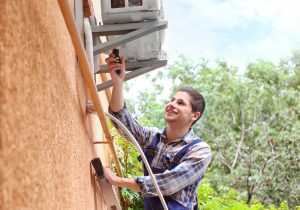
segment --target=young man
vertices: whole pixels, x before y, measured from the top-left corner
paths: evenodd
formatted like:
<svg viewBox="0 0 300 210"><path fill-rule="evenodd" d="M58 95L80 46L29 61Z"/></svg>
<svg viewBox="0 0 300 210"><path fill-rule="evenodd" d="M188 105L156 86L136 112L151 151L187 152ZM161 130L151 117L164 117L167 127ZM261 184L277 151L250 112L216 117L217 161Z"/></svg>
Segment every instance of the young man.
<svg viewBox="0 0 300 210"><path fill-rule="evenodd" d="M124 124L137 140L144 151L162 193L170 210L192 210L197 209L197 203L196 194L199 185L211 160L212 153L208 144L204 142L195 135L191 127L203 114L205 107L205 102L203 97L200 93L193 89L188 87L180 88L174 96L166 106L164 116L167 126L162 132L157 128L144 127L138 124L129 113L126 107L123 96L123 84L125 72L125 67L123 58L121 64L114 63L114 56L112 53L106 60L112 78L113 86L112 97L109 106L109 111ZM105 168L105 173L108 180L112 185L129 188L137 192L141 192L144 198L145 210L159 210L163 208L151 179L146 171L144 176L133 178L124 178L116 176L109 168ZM126 135L115 125L121 134ZM120 75L115 71L121 70Z"/></svg>

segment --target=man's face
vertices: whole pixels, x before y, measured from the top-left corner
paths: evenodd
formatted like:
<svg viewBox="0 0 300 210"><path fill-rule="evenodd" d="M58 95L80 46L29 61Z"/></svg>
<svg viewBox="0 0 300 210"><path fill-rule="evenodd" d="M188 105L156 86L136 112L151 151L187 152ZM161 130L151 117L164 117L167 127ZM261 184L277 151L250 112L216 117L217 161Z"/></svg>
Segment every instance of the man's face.
<svg viewBox="0 0 300 210"><path fill-rule="evenodd" d="M191 99L188 93L184 92L177 92L171 100L166 106L165 111L165 119L167 123L176 123L179 125L187 126L186 125L192 124L193 121L197 119L197 116L195 119L195 113L192 112L191 102L190 101Z"/></svg>

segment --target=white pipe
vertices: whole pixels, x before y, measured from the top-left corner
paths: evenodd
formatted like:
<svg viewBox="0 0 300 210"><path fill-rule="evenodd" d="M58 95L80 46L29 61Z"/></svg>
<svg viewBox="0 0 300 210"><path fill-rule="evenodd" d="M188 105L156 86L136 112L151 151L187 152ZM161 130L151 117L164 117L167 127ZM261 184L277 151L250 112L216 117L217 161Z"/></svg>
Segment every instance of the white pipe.
<svg viewBox="0 0 300 210"><path fill-rule="evenodd" d="M85 43L85 49L88 61L89 61L90 69L93 80L95 80L94 73L93 74L94 68L93 49L93 41L91 28L90 23L88 18L84 18L83 26L84 31ZM90 125L91 139L93 140L97 139L97 134L96 130L97 126L97 122L93 114L91 114L94 110L93 103L91 99L90 94L88 94L87 99L86 106L88 114L89 113L88 117ZM94 155L98 157L96 146L94 144L93 151Z"/></svg>
<svg viewBox="0 0 300 210"><path fill-rule="evenodd" d="M84 18L84 24L83 22L84 29L85 45L85 49L89 63L90 67L91 75L94 81L95 81L94 70L93 43L93 39L91 27L90 23L88 18ZM87 104L87 111L88 113L92 113L95 110L93 106L93 103L89 94L88 93ZM94 133L95 133L93 128L92 131L92 137L96 137L95 136ZM91 119L91 123L94 124L94 123ZM94 139L96 138L92 138Z"/></svg>
<svg viewBox="0 0 300 210"><path fill-rule="evenodd" d="M109 113L105 113L105 115L118 124L128 136L137 149L141 156L148 172L151 178L157 193L163 206L164 210L168 210L168 208L161 192L157 183L154 175L148 162L146 157L145 156L143 151L138 143L134 137L124 125L116 118L110 114Z"/></svg>
<svg viewBox="0 0 300 210"><path fill-rule="evenodd" d="M88 18L84 18L84 33L85 37L86 51L90 66L91 71L95 70L94 69L93 48L93 39L92 35L91 26ZM93 79L94 77L94 72L91 72Z"/></svg>
<svg viewBox="0 0 300 210"><path fill-rule="evenodd" d="M88 60L90 65L90 69L93 80L95 80L94 71L94 64L93 45L93 39L91 27L90 23L88 18L84 18L84 27L85 43L85 47ZM93 114L89 114L89 119L91 126L91 135L93 140L95 140L97 136L97 130L99 130L97 126L98 124L97 120ZM93 101L91 99L89 94L88 93L87 105L87 109L94 109L93 105ZM94 145L93 150L95 156L99 158L100 154L97 154L97 150L96 145ZM116 202L116 206L115 206L117 210L121 210L122 209L120 204L117 199ZM105 198L105 193L104 196Z"/></svg>

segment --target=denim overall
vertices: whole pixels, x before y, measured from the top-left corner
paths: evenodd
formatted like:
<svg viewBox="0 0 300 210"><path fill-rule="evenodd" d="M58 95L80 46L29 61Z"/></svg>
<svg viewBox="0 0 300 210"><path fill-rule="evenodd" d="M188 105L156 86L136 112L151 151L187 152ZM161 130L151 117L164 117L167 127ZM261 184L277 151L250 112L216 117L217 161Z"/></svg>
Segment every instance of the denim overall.
<svg viewBox="0 0 300 210"><path fill-rule="evenodd" d="M158 150L157 146L159 142L160 138L160 134L158 132L154 137L151 143L144 149L144 153L147 159L153 173L153 174L162 173L167 169L170 170L176 167L179 163L190 147L202 141L201 139L197 139L193 141L180 150L174 157L172 161L171 161L167 158L165 159L163 164L165 168L161 169L157 168L151 166L153 159L155 155ZM144 200L144 209L147 210L163 210L163 207L159 198L159 197L155 196L157 197L145 197ZM169 210L187 210L187 208L183 206L175 200L169 196L164 196L167 205ZM148 173L145 167L144 166L144 175L148 177ZM199 209L197 205L195 205L194 210L195 210ZM141 160L141 156L137 159Z"/></svg>

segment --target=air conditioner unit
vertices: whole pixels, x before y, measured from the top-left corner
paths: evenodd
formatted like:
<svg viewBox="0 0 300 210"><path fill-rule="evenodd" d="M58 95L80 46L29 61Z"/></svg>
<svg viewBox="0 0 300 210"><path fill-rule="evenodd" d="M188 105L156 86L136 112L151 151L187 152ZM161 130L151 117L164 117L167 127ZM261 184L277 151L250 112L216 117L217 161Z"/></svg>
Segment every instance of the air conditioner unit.
<svg viewBox="0 0 300 210"><path fill-rule="evenodd" d="M102 21L104 25L109 24L131 23L136 22L143 22L159 20L164 20L164 16L163 7L161 0L101 0ZM164 38L164 30L160 31L157 31L143 37L127 43L122 46L118 47L120 51L121 56L124 56L128 62L133 61L137 61L155 59L161 59L165 57L164 53L162 53L162 45Z"/></svg>
<svg viewBox="0 0 300 210"><path fill-rule="evenodd" d="M145 20L157 20L160 18L162 10L161 0L101 0L101 4L102 20L103 24L116 23L122 23L137 22Z"/></svg>

